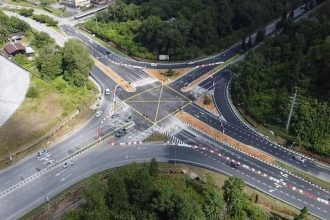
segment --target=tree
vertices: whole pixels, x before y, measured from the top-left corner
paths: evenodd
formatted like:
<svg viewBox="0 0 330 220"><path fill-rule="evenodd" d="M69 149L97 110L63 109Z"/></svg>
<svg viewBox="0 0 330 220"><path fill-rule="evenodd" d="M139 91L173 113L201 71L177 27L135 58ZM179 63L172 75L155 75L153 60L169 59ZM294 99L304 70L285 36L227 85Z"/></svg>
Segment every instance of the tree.
<svg viewBox="0 0 330 220"><path fill-rule="evenodd" d="M207 219L212 220L222 219L223 217L224 212L225 204L224 200L218 188L209 180L208 180L203 187L204 202L203 206L203 210Z"/></svg>
<svg viewBox="0 0 330 220"><path fill-rule="evenodd" d="M64 74L64 79L73 85L80 87L85 85L88 79L89 73L94 63L92 59L90 58L89 53L86 47L80 42L76 40L71 39L66 42L63 48L63 54L62 67Z"/></svg>
<svg viewBox="0 0 330 220"><path fill-rule="evenodd" d="M47 46L48 45L54 44L54 40L47 34L49 33L41 32L34 32L34 38L32 40L31 44L36 47L40 49L41 48L43 48Z"/></svg>
<svg viewBox="0 0 330 220"><path fill-rule="evenodd" d="M296 220L307 220L308 218L308 214L309 216L308 210L306 206L304 206L301 210L299 215L293 219Z"/></svg>
<svg viewBox="0 0 330 220"><path fill-rule="evenodd" d="M210 105L212 102L211 98L207 95L204 96L203 104L206 105Z"/></svg>
<svg viewBox="0 0 330 220"><path fill-rule="evenodd" d="M125 181L123 177L119 172L114 172L116 173L111 174L108 179L108 191L106 195L108 206L112 209L117 211L115 212L125 212L129 207L128 194L127 194Z"/></svg>
<svg viewBox="0 0 330 220"><path fill-rule="evenodd" d="M223 187L224 191L224 199L227 204L227 211L228 215L236 219L240 219L244 218L245 214L244 210L245 206L246 200L245 196L243 192L244 186L244 181L240 178L235 177L231 177L227 180L226 180Z"/></svg>
<svg viewBox="0 0 330 220"><path fill-rule="evenodd" d="M265 29L261 28L263 29L259 29L257 32L256 38L256 42L258 43L264 40L265 36Z"/></svg>
<svg viewBox="0 0 330 220"><path fill-rule="evenodd" d="M158 172L158 169L159 165L155 158L151 158L153 159L150 161L148 169L149 169L149 174L152 176L156 176Z"/></svg>
<svg viewBox="0 0 330 220"><path fill-rule="evenodd" d="M45 47L45 48L41 50L37 59L37 67L40 73L41 73L41 77L47 81L53 80L57 77L63 74L62 65L62 52L60 48L56 47L55 48L51 47Z"/></svg>

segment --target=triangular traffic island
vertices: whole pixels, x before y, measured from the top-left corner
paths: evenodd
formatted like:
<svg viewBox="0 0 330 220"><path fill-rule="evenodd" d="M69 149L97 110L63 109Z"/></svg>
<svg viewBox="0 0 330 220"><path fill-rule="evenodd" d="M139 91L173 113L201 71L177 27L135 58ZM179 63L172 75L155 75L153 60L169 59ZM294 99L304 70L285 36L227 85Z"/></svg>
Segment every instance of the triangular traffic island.
<svg viewBox="0 0 330 220"><path fill-rule="evenodd" d="M191 103L190 100L174 90L164 85L159 85L155 87L134 95L123 101L132 107L137 113L141 115L149 121L155 124L163 120L185 106Z"/></svg>

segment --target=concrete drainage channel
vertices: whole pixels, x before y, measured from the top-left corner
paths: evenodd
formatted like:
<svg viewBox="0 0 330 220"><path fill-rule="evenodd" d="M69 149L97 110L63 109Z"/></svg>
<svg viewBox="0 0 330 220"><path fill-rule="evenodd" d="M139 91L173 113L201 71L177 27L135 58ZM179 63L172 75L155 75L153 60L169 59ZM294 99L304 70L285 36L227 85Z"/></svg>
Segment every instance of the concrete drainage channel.
<svg viewBox="0 0 330 220"><path fill-rule="evenodd" d="M91 149L102 143L107 140L112 136L118 131L124 128L128 129L134 126L136 124L133 122L129 122L121 127L109 133L100 139L95 141L90 144L89 144L76 152L71 154L63 159L52 165L43 169L31 176L21 181L2 192L0 194L0 199L4 197L8 194L14 191L33 180L49 171L50 171L58 167L63 165L66 162Z"/></svg>

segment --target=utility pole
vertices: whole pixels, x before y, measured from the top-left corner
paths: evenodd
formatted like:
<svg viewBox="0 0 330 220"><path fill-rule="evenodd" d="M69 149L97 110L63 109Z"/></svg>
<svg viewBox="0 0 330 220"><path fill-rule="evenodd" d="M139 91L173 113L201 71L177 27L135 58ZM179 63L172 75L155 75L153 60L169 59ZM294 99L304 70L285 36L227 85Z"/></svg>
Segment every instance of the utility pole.
<svg viewBox="0 0 330 220"><path fill-rule="evenodd" d="M290 109L288 116L288 117L286 125L286 130L290 129L289 128L292 115L294 107L295 107L297 99L297 89L296 89L294 94L293 97L290 97L291 101L290 99L291 104Z"/></svg>

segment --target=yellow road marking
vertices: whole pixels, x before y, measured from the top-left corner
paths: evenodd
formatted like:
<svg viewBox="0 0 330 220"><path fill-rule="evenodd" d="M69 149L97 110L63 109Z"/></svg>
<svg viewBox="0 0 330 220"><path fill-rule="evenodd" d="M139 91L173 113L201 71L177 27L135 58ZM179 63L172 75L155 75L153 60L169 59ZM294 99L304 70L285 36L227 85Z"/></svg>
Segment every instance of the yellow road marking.
<svg viewBox="0 0 330 220"><path fill-rule="evenodd" d="M186 101L180 100L182 101L156 101L158 100L152 101L143 101L139 100L141 101L124 101L127 103L136 103L134 102L141 103L159 103L157 102L164 103L185 103L189 102L189 103L192 101Z"/></svg>
<svg viewBox="0 0 330 220"><path fill-rule="evenodd" d="M156 112L155 121L156 122L159 110L161 95L162 97L162 93L164 86L162 85L159 97L158 102L157 108Z"/></svg>
<svg viewBox="0 0 330 220"><path fill-rule="evenodd" d="M161 84L157 86L156 86L141 92L130 97L124 100L124 102L125 102L139 95L149 91L151 90L159 87L163 85Z"/></svg>
<svg viewBox="0 0 330 220"><path fill-rule="evenodd" d="M173 111L172 113L170 113L165 117L161 119L160 120L155 122L155 124L158 124L160 122L173 115L178 111L177 110ZM191 102L190 102L185 105L179 108L181 108L182 109L191 104Z"/></svg>

